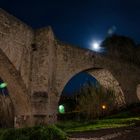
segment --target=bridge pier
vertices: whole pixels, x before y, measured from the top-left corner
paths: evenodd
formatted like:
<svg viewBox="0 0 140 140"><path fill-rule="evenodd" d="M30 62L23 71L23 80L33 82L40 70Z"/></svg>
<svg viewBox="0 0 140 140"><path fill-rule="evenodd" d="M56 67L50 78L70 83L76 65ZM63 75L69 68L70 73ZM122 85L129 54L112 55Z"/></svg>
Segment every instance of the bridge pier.
<svg viewBox="0 0 140 140"><path fill-rule="evenodd" d="M33 124L36 125L43 125L52 124L56 122L57 122L57 113L58 103L58 99L56 95L52 92L35 92L32 97L32 110Z"/></svg>

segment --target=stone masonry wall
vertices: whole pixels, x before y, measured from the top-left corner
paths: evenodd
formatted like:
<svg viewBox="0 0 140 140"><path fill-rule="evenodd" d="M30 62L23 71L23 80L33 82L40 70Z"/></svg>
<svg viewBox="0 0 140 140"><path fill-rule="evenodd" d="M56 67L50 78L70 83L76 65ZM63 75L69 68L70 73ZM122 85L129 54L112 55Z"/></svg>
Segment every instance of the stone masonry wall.
<svg viewBox="0 0 140 140"><path fill-rule="evenodd" d="M63 89L68 81L76 74L82 71L86 71L88 69L93 69L94 72L94 68L102 68L106 70L105 72L100 72L101 77L100 78L101 83L102 81L102 85L106 85L106 80L104 80L106 74L106 76L108 85L109 85L109 78L112 81L116 80L115 81L115 84L113 83L110 84L110 87L115 85L115 87L114 87L116 90L118 94L118 98L119 104L129 104L133 103L138 102L138 99L136 94L136 90L137 86L140 82L140 77L137 75L140 75L140 72L138 67L131 63L127 63L122 61L118 61L118 60L114 58L114 59L107 58L106 56L102 56L87 50L71 47L73 46L61 44L59 43L57 47L57 51L56 55L57 59L56 68L56 78L54 79L55 83L56 93L58 96L57 100L59 100L59 98L61 94ZM107 75L106 73L108 70ZM98 76L97 79L98 81Z"/></svg>
<svg viewBox="0 0 140 140"><path fill-rule="evenodd" d="M35 45L33 50L32 59L32 77L31 96L31 100L33 108L33 113L35 120L34 120L36 124L40 124L44 122L50 123L48 121L48 120L50 109L49 111L50 96L52 96L53 95L52 88L54 85L54 83L52 82L54 67L52 67L56 64L54 62L55 58L54 53L55 52L54 47L54 38L52 30L48 27L49 28L45 28L37 30L36 30L35 34L36 36L35 41ZM39 122L36 120L42 120L42 122L39 121ZM39 118L41 119L36 119Z"/></svg>
<svg viewBox="0 0 140 140"><path fill-rule="evenodd" d="M71 46L66 44L59 43L58 45L57 43L57 47L56 66L57 66L56 71L56 89L58 93L58 95L59 97L64 87L71 78L78 73L83 71L84 70L94 67L94 54L92 52L85 49L80 48Z"/></svg>
<svg viewBox="0 0 140 140"><path fill-rule="evenodd" d="M30 65L31 55L31 44L33 43L34 33L33 35L33 30L28 26L16 18L4 11L5 10L0 9L0 47L15 67L20 74L26 85L27 88L29 85L30 69L31 69Z"/></svg>
<svg viewBox="0 0 140 140"><path fill-rule="evenodd" d="M117 59L113 58L102 57L98 55L96 55L95 60L95 66L98 67L102 67L108 70L115 78L118 82L124 94L125 98L126 104L136 103L139 102L136 91L137 90L137 86L140 82L140 76L139 78L140 72L140 71L139 67L131 63L126 62L122 61L118 61Z"/></svg>
<svg viewBox="0 0 140 140"><path fill-rule="evenodd" d="M0 48L0 75L1 79L7 83L8 83L7 88L9 92L9 96L14 107L13 108L14 116L12 117L19 118L19 117L21 118L18 125L20 127L24 127L22 126L28 125L28 126L32 124L31 119L31 107L29 97L27 93L29 93L28 92L25 85L21 79L21 77L18 72L15 68L10 61L2 51ZM23 119L24 117L29 118L24 120ZM24 122L24 124L20 123L23 122ZM3 100L5 100L4 98ZM22 119L21 117L22 115Z"/></svg>

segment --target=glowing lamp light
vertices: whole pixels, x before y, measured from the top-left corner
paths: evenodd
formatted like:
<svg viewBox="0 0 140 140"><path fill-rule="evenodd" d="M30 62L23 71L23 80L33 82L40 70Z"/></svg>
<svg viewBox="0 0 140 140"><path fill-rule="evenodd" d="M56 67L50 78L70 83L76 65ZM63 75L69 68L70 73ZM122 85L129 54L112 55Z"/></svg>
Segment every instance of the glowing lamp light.
<svg viewBox="0 0 140 140"><path fill-rule="evenodd" d="M106 105L102 105L102 109L105 110L106 109Z"/></svg>
<svg viewBox="0 0 140 140"><path fill-rule="evenodd" d="M1 83L0 86L0 88L4 88L7 87L7 83Z"/></svg>
<svg viewBox="0 0 140 140"><path fill-rule="evenodd" d="M65 112L65 107L63 105L59 105L59 108L58 109L60 114L64 114Z"/></svg>

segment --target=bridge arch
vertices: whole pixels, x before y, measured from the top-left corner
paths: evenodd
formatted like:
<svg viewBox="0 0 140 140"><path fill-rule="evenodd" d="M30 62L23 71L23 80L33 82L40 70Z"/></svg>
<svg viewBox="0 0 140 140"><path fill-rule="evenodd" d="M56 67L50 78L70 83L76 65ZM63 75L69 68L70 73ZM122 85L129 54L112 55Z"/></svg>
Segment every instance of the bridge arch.
<svg viewBox="0 0 140 140"><path fill-rule="evenodd" d="M22 125L26 125L26 122L24 120L27 115L28 117L28 124L30 119L31 113L31 106L29 100L28 92L18 72L9 60L1 50L0 51L0 76L3 81L7 83L7 88L9 92L9 95L12 101L14 108L15 119L17 120L18 118L18 123L19 123L17 127L22 127Z"/></svg>
<svg viewBox="0 0 140 140"><path fill-rule="evenodd" d="M119 83L111 73L111 72L106 69L100 68L91 68L89 69L83 70L79 72L69 75L67 75L67 79L66 77L63 82L63 86L60 87L62 88L58 91L59 95L59 97L60 99L60 97L65 86L70 80L73 77L79 73L83 72L87 73L98 81L100 85L106 89L112 89L114 92L116 100L118 107L124 106L125 104L125 97L123 92L121 88ZM58 102L59 100L58 98Z"/></svg>

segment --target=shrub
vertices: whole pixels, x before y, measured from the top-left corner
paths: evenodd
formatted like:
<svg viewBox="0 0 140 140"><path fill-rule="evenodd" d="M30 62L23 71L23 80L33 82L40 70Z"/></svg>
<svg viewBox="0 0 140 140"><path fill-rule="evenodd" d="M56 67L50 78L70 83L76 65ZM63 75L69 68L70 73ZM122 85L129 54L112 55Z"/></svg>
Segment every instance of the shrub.
<svg viewBox="0 0 140 140"><path fill-rule="evenodd" d="M107 49L107 55L111 57L111 58L115 58L116 60L116 58L121 61L126 61L130 63L135 64L139 66L140 66L140 56L139 58L140 53L140 49L139 45L136 45L134 41L131 38L124 36L113 34L115 35L109 36L103 41L101 45Z"/></svg>
<svg viewBox="0 0 140 140"><path fill-rule="evenodd" d="M41 126L29 128L14 129L10 129L4 130L1 134L0 140L66 140L67 138L65 133L54 125L50 126Z"/></svg>
<svg viewBox="0 0 140 140"><path fill-rule="evenodd" d="M96 87L95 87L91 85L87 85L82 91L82 92L78 100L79 102L78 108L80 108L80 111L88 118L86 119L91 119L103 116L108 114L113 110L114 110L116 106L115 101L115 95L113 90L111 89L106 90L101 87L102 86Z"/></svg>

